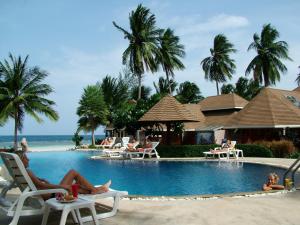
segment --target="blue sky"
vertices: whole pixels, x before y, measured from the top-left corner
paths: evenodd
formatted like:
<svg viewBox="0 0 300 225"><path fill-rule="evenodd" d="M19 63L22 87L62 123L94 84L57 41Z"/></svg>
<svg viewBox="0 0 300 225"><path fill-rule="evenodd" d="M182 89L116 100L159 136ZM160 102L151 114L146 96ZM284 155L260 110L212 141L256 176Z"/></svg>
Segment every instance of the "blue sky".
<svg viewBox="0 0 300 225"><path fill-rule="evenodd" d="M188 80L196 83L204 96L216 95L215 84L204 80L204 74L200 67L200 61L208 55L214 36L220 33L224 33L235 46L238 52L232 56L236 60L237 70L231 82L235 82L240 76L244 76L245 69L255 53L246 51L252 40L253 34L261 31L263 24L270 23L277 28L281 35L280 39L286 41L289 45L292 62L285 62L288 70L276 87L284 89L293 89L297 85L294 81L299 72L300 58L300 31L299 27L300 21L299 13L300 1L294 0L279 1L265 0L256 1L224 0L209 0L205 1L195 0L186 1L174 0L127 1L115 0L108 1L50 0L46 1L32 0L0 0L0 60L7 58L9 51L16 55L30 55L29 64L39 66L48 71L50 75L46 80L56 91L49 97L57 103L56 108L60 116L60 120L54 123L45 119L43 125L26 116L23 134L72 134L76 129L76 110L83 88L89 84L93 84L101 80L107 73L116 77L122 69L121 56L128 43L123 38L122 34L113 27L112 21L116 21L119 25L128 28L128 13L141 3L150 8L157 18L157 25L162 28L170 27L179 35L186 49L186 56L184 62L186 69L175 73L176 81L181 82ZM161 71L155 74L145 74L143 82L154 89L152 83L164 74ZM13 134L13 123L9 122L6 126L0 128L0 135L6 135ZM98 129L97 133L102 133L102 129Z"/></svg>

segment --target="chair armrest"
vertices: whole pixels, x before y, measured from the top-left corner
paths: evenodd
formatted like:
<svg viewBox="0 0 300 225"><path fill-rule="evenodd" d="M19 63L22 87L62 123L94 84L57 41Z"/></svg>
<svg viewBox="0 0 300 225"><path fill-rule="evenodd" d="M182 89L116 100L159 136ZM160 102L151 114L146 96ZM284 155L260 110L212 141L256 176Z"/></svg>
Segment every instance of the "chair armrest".
<svg viewBox="0 0 300 225"><path fill-rule="evenodd" d="M26 198L34 196L42 195L46 194L59 193L65 193L63 194L69 193L64 189L46 189L44 190L31 191L29 192L23 193L20 195L24 198Z"/></svg>

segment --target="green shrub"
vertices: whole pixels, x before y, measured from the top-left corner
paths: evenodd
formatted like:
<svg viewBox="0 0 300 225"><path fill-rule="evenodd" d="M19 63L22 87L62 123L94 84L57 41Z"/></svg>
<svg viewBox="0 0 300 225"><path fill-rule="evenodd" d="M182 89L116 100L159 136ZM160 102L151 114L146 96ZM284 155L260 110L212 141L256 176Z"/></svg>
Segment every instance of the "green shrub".
<svg viewBox="0 0 300 225"><path fill-rule="evenodd" d="M258 141L254 143L265 147L270 149L272 152L274 157L281 158L287 157L293 153L295 152L295 147L292 141L287 140L283 140L277 141L273 140L275 141Z"/></svg>
<svg viewBox="0 0 300 225"><path fill-rule="evenodd" d="M162 158L176 158L183 157L181 158L188 157L202 157L204 156L203 152L208 151L216 147L220 147L219 146L214 144L212 145L160 145L158 146L157 150L159 154ZM268 149L264 147L259 145L243 144L238 144L235 148L243 150L245 158L246 157L272 157L272 152Z"/></svg>
<svg viewBox="0 0 300 225"><path fill-rule="evenodd" d="M243 150L244 156L247 157L264 157L269 158L273 157L271 150L261 145L251 144L237 144L235 148Z"/></svg>
<svg viewBox="0 0 300 225"><path fill-rule="evenodd" d="M290 154L286 157L288 158L297 159L300 157L300 152L294 152Z"/></svg>

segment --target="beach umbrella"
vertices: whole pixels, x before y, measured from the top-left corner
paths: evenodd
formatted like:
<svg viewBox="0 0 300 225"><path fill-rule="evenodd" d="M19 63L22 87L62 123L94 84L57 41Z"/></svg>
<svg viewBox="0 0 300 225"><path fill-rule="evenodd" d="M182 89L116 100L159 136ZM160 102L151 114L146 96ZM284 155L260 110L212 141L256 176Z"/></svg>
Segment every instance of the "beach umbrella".
<svg viewBox="0 0 300 225"><path fill-rule="evenodd" d="M178 102L173 96L169 95L168 95L164 97L147 112L139 119L139 122L146 124L155 124L159 123L161 124L165 124L167 128L167 142L169 145L170 141L170 134L171 124L175 122L199 122L198 118L195 117L188 108L184 105Z"/></svg>

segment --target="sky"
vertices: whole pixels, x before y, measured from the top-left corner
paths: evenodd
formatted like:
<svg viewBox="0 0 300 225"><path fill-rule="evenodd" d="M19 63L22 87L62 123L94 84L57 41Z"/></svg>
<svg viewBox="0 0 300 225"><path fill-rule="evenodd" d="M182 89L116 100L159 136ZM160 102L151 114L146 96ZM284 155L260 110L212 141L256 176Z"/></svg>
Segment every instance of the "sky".
<svg viewBox="0 0 300 225"><path fill-rule="evenodd" d="M300 1L295 0L277 1L269 0L251 1L229 0L191 0L187 1L175 0L151 0L147 1L121 0L100 1L94 0L85 1L81 0L9 0L0 0L0 60L7 58L10 52L14 55L29 56L29 66L38 66L50 74L45 81L53 87L55 91L48 97L56 102L55 108L61 117L57 123L44 119L44 123L40 124L28 116L25 117L24 129L22 134L31 135L50 135L73 134L77 127L77 120L76 109L84 87L102 80L105 75L117 76L123 67L121 58L123 52L128 45L128 41L124 39L122 34L112 24L112 20L128 30L128 15L140 3L149 8L156 17L158 27L174 29L175 34L179 36L182 43L185 47L186 55L183 60L186 70L175 72L175 78L178 83L188 81L194 82L199 86L203 96L209 96L216 95L215 84L205 80L200 64L201 60L210 55L209 50L212 46L214 37L222 32L233 43L238 51L232 57L236 63L237 69L230 83L235 83L240 76L244 76L246 67L255 55L253 51L248 52L247 48L253 40L253 34L260 32L264 24L271 23L280 33L280 40L286 41L289 45L289 54L293 61L285 61L288 71L275 87L288 90L296 88L295 80L299 72L300 58L300 19L299 15ZM151 87L154 93L153 82L165 74L160 71L154 74L146 73L143 80L143 84ZM0 135L13 135L13 122L9 121L4 127L0 127ZM103 134L103 128L99 128L96 133Z"/></svg>

